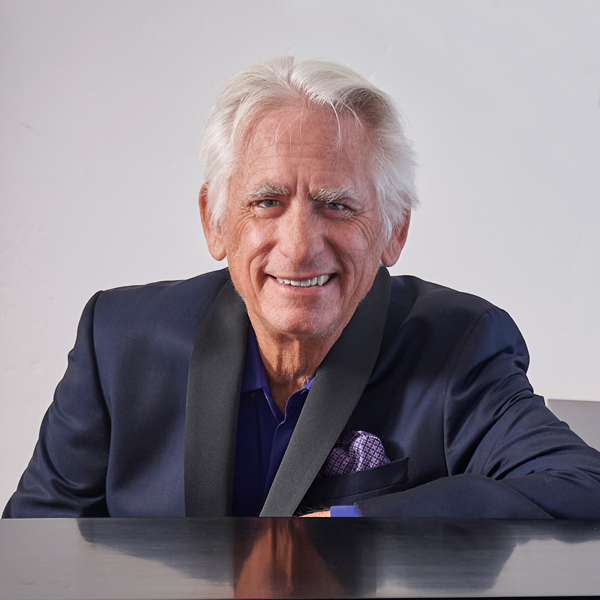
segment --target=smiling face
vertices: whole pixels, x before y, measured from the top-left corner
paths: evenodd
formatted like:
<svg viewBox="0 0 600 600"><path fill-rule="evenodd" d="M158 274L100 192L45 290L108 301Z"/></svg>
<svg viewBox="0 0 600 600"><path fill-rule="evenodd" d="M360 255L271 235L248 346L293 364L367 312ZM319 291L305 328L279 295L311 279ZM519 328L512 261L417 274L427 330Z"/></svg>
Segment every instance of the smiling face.
<svg viewBox="0 0 600 600"><path fill-rule="evenodd" d="M229 188L225 221L220 228L210 225L204 192L200 200L204 229L211 254L218 259L227 258L233 283L245 301L249 316L255 330L273 340L289 337L300 340L316 336L331 336L336 340L373 283L380 261L387 265L395 264L405 240L408 223L386 241L382 235L375 189L369 172L370 140L354 118L341 117L339 123L329 111L290 108L267 116L256 125L245 149L241 154ZM341 148L335 147L340 125L343 142Z"/></svg>

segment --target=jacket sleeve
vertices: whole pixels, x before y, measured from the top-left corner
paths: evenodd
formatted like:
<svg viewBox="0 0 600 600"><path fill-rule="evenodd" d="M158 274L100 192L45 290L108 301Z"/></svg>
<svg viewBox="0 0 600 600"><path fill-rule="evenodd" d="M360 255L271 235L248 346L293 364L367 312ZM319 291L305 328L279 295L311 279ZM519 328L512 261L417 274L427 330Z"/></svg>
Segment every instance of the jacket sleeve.
<svg viewBox="0 0 600 600"><path fill-rule="evenodd" d="M522 337L510 317L500 309L492 308L479 318L457 348L449 373L444 401L444 445L448 475L412 489L356 503L363 516L556 519L600 519L600 453L588 446L546 408L542 398L535 395L527 378L528 354Z"/></svg>
<svg viewBox="0 0 600 600"><path fill-rule="evenodd" d="M110 440L110 423L109 412L101 389L95 355L93 320L98 293L86 305L79 324L76 343L69 355L66 374L56 389L54 400L43 419L39 438L32 458L18 485L18 489L8 502L3 514L4 518L73 517L95 517L108 516L105 495L105 486Z"/></svg>

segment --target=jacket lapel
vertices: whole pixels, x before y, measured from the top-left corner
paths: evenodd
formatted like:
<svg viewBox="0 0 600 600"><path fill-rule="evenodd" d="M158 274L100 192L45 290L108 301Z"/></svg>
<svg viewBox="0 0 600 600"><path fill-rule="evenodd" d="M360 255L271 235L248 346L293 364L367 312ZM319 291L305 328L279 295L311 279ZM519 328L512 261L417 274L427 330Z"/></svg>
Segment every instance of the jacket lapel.
<svg viewBox="0 0 600 600"><path fill-rule="evenodd" d="M243 370L248 320L244 303L229 280L219 293L207 313L198 333L192 355L189 369L186 408L184 473L185 491L185 513L187 517L216 517L231 515L232 488L238 408Z"/></svg>
<svg viewBox="0 0 600 600"><path fill-rule="evenodd" d="M386 268L381 267L370 291L359 305L353 317L320 366L287 449L261 512L261 516L292 516L344 428L367 384L378 355L389 305L390 293L390 278Z"/></svg>

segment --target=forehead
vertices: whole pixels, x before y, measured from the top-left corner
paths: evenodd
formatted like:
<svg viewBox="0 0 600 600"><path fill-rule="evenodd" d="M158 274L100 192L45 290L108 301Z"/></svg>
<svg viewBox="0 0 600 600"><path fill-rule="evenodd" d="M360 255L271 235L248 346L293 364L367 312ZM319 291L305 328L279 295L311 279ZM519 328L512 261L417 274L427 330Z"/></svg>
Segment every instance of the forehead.
<svg viewBox="0 0 600 600"><path fill-rule="evenodd" d="M299 170L305 175L311 174L314 178L320 175L347 177L366 175L371 155L370 148L371 143L366 130L352 115L337 115L327 109L287 108L266 115L259 119L246 137L246 142L238 156L236 171L246 179L255 174L258 178L264 172L286 169Z"/></svg>

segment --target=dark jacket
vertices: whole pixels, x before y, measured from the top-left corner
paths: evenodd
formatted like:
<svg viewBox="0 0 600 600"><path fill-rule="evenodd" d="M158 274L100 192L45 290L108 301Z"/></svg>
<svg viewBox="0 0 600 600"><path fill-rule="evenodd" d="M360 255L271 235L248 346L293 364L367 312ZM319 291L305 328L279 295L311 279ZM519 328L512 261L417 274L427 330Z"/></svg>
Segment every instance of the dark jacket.
<svg viewBox="0 0 600 600"><path fill-rule="evenodd" d="M417 516L600 519L600 456L547 410L541 397L535 396L526 376L528 356L524 341L508 314L481 299L407 276L390 278L382 268L372 289L320 367L296 429L264 507L263 515L290 515L299 509L357 502L364 516ZM227 269L184 281L159 283L100 292L91 299L83 313L68 368L45 417L33 457L4 513L4 517L71 517L222 516L230 514L235 432L247 321L244 304L233 289ZM364 430L379 436L391 462L372 470L331 477L315 477L337 438L347 430Z"/></svg>

